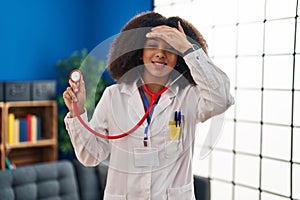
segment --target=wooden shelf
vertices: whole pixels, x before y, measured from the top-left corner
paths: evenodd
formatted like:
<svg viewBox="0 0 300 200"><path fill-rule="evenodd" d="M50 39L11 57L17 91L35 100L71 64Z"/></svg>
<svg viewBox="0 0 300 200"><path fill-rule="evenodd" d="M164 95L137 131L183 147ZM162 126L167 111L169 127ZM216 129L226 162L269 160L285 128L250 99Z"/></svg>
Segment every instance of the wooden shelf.
<svg viewBox="0 0 300 200"><path fill-rule="evenodd" d="M57 101L19 101L17 102L0 102L1 126L0 151L0 165L1 169L5 169L5 158L7 157L10 161L18 166L22 166L39 162L54 161L57 159ZM8 113L14 113L17 118L21 117L25 115L30 114L37 115L41 120L41 139L37 140L37 141L19 142L15 144L8 144Z"/></svg>
<svg viewBox="0 0 300 200"><path fill-rule="evenodd" d="M2 102L0 102L0 114L1 118L0 129L1 132L0 137L0 169L4 169L5 167L5 158L4 141L4 128L5 118L3 110L4 110L4 103Z"/></svg>
<svg viewBox="0 0 300 200"><path fill-rule="evenodd" d="M17 102L6 102L5 105L7 107L36 107L40 106L44 107L49 106L53 106L57 104L56 101L19 101Z"/></svg>
<svg viewBox="0 0 300 200"><path fill-rule="evenodd" d="M43 139L45 140L41 140L34 142L21 142L17 144L6 144L5 147L7 151L14 149L29 148L40 147L47 146L51 146L56 145L57 141L53 139Z"/></svg>

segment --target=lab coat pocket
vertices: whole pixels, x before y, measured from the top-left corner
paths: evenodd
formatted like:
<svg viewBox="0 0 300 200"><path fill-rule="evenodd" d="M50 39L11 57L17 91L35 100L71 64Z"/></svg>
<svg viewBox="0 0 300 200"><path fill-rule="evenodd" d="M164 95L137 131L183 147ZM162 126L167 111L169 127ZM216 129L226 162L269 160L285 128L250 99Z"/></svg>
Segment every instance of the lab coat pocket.
<svg viewBox="0 0 300 200"><path fill-rule="evenodd" d="M107 193L106 192L103 199L106 200L126 200L126 198L127 200L126 195L115 195Z"/></svg>
<svg viewBox="0 0 300 200"><path fill-rule="evenodd" d="M136 167L144 167L155 166L159 166L159 158L158 149L156 148L150 148L144 147L142 148L134 148L134 163Z"/></svg>
<svg viewBox="0 0 300 200"><path fill-rule="evenodd" d="M171 188L167 189L168 200L193 200L195 199L194 195L194 191L193 182L190 183L181 187L175 188Z"/></svg>
<svg viewBox="0 0 300 200"><path fill-rule="evenodd" d="M165 141L166 157L169 158L178 155L181 151L182 153L183 145L183 137L182 132L183 134L182 126L176 125L175 121L170 121L169 124L169 130L165 137Z"/></svg>

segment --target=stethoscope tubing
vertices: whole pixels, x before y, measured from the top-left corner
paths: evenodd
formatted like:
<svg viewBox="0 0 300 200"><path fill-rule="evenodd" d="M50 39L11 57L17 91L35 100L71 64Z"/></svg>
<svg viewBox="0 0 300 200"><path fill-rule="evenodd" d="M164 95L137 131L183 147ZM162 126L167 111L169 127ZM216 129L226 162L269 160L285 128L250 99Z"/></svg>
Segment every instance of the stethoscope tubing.
<svg viewBox="0 0 300 200"><path fill-rule="evenodd" d="M143 116L137 124L129 130L125 132L118 135L108 135L101 133L98 132L93 129L83 120L78 111L77 104L76 102L73 102L73 108L76 116L82 125L89 131L95 135L102 138L107 139L119 139L129 135L139 128L143 123L145 120L149 115L154 105L157 98L158 97L166 91L170 86L170 85L165 86L162 90L157 93L153 93L147 88L146 84L143 84L143 87L146 92L147 93L151 96L151 100L148 108Z"/></svg>

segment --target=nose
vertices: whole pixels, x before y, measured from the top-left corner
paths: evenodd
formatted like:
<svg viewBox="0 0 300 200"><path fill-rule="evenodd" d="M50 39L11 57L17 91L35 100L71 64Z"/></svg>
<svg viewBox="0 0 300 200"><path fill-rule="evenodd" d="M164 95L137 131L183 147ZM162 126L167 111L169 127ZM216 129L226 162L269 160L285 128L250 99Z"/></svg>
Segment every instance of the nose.
<svg viewBox="0 0 300 200"><path fill-rule="evenodd" d="M161 48L158 48L156 53L155 56L156 57L161 59L166 57L165 50Z"/></svg>

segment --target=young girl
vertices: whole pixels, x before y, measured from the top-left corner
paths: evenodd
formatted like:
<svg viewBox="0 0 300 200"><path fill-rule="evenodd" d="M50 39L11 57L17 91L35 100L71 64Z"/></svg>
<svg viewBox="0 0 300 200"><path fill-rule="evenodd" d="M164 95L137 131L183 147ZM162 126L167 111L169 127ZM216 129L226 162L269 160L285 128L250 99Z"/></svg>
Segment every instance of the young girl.
<svg viewBox="0 0 300 200"><path fill-rule="evenodd" d="M167 18L155 12L148 12L136 16L125 25L120 34L112 44L108 60L108 69L117 83L106 89L94 112L92 119L88 122L84 106L85 100L85 90L83 78L79 83L71 83L63 95L66 105L70 111L65 118L65 123L77 156L80 162L87 166L94 166L106 160L109 167L104 200L143 199L173 200L194 199L192 165L195 131L196 124L204 121L227 110L235 102L229 92L229 80L225 73L215 66L207 55L207 45L202 36L193 25L178 17ZM73 110L72 101L77 103L78 112L85 121L96 131L109 136L118 135L129 130L136 125L146 112L150 104L154 104L148 117L134 132L123 138L111 140L98 137L86 130L80 123Z"/></svg>

